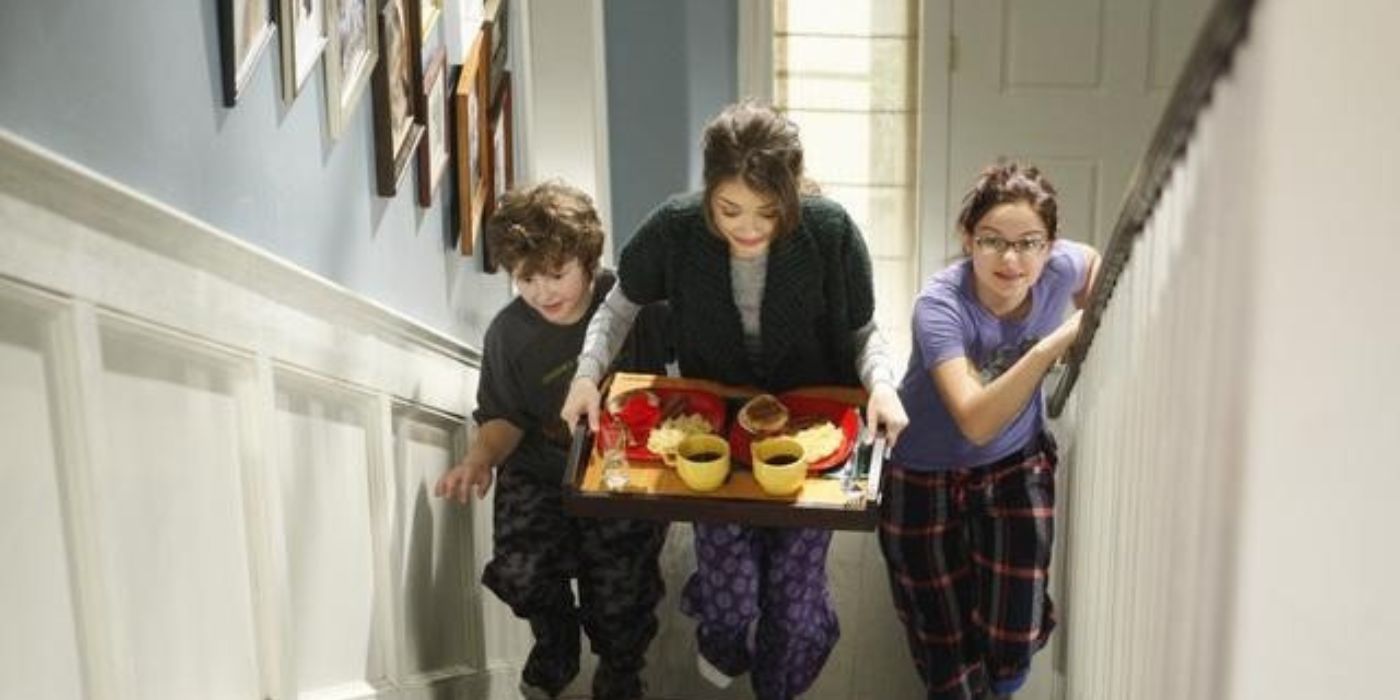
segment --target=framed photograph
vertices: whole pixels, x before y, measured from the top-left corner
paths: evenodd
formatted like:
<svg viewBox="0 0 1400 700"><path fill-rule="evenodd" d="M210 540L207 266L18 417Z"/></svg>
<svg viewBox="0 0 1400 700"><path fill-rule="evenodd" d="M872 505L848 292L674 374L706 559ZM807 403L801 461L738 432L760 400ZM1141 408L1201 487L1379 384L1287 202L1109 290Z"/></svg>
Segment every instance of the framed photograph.
<svg viewBox="0 0 1400 700"><path fill-rule="evenodd" d="M449 64L455 66L461 64L482 25L484 0L448 0L442 3L441 29L443 37L443 42L448 52Z"/></svg>
<svg viewBox="0 0 1400 700"><path fill-rule="evenodd" d="M325 64L327 87L326 91L328 123L332 139L338 138L344 131L353 113L378 61L379 51L376 28L377 16L372 0L325 0L329 22Z"/></svg>
<svg viewBox="0 0 1400 700"><path fill-rule="evenodd" d="M455 104L457 171L460 220L458 228L458 247L463 256L472 254L485 211L489 180L489 165L490 151L488 113L489 102L487 88L489 49L486 32L478 31L476 39L466 55L454 97Z"/></svg>
<svg viewBox="0 0 1400 700"><path fill-rule="evenodd" d="M223 102L226 107L234 107L245 89L260 58L270 43L276 28L272 19L270 0L219 0L218 6Z"/></svg>
<svg viewBox="0 0 1400 700"><path fill-rule="evenodd" d="M283 99L288 103L293 102L324 52L328 40L327 29L326 0L279 0L279 13Z"/></svg>
<svg viewBox="0 0 1400 700"><path fill-rule="evenodd" d="M409 6L418 0L387 0L378 16L377 27L382 56L373 74L373 107L377 192L382 196L393 196L423 133L418 114L420 92L415 81L413 68L419 60L412 52L412 35L417 33L416 14Z"/></svg>
<svg viewBox="0 0 1400 700"><path fill-rule="evenodd" d="M490 125L492 176L493 180L488 210L493 212L496 201L513 185L513 131L510 74L506 73L496 91L491 112Z"/></svg>
<svg viewBox="0 0 1400 700"><path fill-rule="evenodd" d="M510 74L506 72L497 88L491 115L490 135L492 146L492 186L486 216L490 216L500 199L514 184L513 151L513 117ZM497 266L488 244L483 246L483 269L488 272L496 272Z"/></svg>
<svg viewBox="0 0 1400 700"><path fill-rule="evenodd" d="M421 35L425 37L430 33L441 15L442 16L444 0L421 0L420 13Z"/></svg>
<svg viewBox="0 0 1400 700"><path fill-rule="evenodd" d="M384 0L393 5L401 2L405 20L403 33L407 40L408 68L414 89L415 116L419 124L426 127L425 110L426 106L424 96L425 73L423 55L427 32L423 25L421 14L431 4L425 0Z"/></svg>
<svg viewBox="0 0 1400 700"><path fill-rule="evenodd" d="M486 0L483 23L489 36L490 70L488 80L489 94L495 95L505 75L508 53L509 19L508 14L509 0Z"/></svg>
<svg viewBox="0 0 1400 700"><path fill-rule="evenodd" d="M447 74L446 51L440 48L435 52L428 65L423 92L425 107L423 114L425 124L425 134L419 147L418 195L420 206L431 207L442 176L451 160L447 132L450 115L447 93Z"/></svg>

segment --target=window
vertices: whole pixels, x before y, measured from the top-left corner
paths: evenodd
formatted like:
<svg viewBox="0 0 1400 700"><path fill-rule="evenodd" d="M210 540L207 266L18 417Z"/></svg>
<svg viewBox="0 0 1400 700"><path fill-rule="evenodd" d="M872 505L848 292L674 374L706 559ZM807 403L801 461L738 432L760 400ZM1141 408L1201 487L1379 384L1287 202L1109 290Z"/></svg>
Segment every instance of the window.
<svg viewBox="0 0 1400 700"><path fill-rule="evenodd" d="M741 31L741 41L771 42L771 67L766 85L748 77L750 94L767 97L800 126L809 175L826 195L842 204L861 228L871 253L874 270L877 321L892 346L899 371L908 355L910 310L918 272L916 205L918 149L917 137L919 10L918 0L774 0L758 11L766 16L740 18L750 27Z"/></svg>

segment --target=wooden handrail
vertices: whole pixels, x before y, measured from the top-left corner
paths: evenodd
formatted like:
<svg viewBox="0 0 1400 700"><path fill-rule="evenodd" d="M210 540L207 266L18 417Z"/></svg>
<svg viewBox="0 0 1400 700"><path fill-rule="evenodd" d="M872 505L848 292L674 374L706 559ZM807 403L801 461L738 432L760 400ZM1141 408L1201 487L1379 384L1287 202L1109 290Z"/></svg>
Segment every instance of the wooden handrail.
<svg viewBox="0 0 1400 700"><path fill-rule="evenodd" d="M1236 52L1245 37L1256 0L1217 0L1194 45L1186 66L1175 84L1171 98L1142 161L1136 169L1104 254L1101 271L1083 318L1079 337L1068 353L1067 368L1052 393L1047 407L1052 418L1060 415L1074 387L1118 280L1130 260L1133 247L1154 211L1173 168L1185 152L1199 116L1208 104L1215 85L1229 69Z"/></svg>

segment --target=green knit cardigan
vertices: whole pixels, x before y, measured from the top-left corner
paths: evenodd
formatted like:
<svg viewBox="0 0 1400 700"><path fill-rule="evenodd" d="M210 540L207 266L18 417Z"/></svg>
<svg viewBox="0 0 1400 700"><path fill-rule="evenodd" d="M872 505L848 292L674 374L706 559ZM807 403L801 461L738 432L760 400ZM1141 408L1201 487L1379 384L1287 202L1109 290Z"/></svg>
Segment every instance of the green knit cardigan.
<svg viewBox="0 0 1400 700"><path fill-rule="evenodd" d="M762 366L754 367L746 354L740 315L733 298L728 244L706 226L699 194L675 196L653 211L621 252L618 274L624 294L636 304L669 301L678 364L683 376L758 387L775 392L803 386L826 385L859 386L853 332L871 321L874 305L870 258L860 231L839 203L820 197L803 197L799 226L770 245L761 311Z"/></svg>

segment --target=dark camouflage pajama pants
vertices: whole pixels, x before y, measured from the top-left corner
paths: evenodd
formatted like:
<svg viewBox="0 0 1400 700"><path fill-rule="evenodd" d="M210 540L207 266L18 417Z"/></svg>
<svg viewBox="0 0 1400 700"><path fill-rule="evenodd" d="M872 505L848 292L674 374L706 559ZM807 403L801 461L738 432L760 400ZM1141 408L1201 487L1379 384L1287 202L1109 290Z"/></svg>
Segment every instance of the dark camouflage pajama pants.
<svg viewBox="0 0 1400 700"><path fill-rule="evenodd" d="M593 697L602 700L630 700L643 696L640 675L648 645L658 630L654 608L665 592L657 561L665 536L667 524L640 520L578 518L564 514L560 484L519 470L500 469L494 499L494 553L483 574L483 583L530 625L536 641L523 672L523 681L556 695L579 673L580 625L600 659L593 683ZM569 580L578 579L579 598L576 604Z"/></svg>

